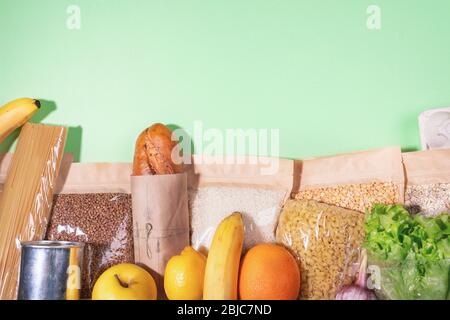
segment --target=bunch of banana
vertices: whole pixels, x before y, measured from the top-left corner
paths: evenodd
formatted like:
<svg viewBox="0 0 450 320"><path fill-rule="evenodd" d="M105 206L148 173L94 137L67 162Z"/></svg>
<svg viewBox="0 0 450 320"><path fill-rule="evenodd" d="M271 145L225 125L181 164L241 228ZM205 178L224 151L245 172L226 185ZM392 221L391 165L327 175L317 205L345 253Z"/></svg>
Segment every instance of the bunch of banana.
<svg viewBox="0 0 450 320"><path fill-rule="evenodd" d="M205 300L237 300L237 294L238 280L240 261L244 238L244 227L241 215L240 213L234 213L223 220L218 227L216 231L208 254L205 272L203 298Z"/></svg>
<svg viewBox="0 0 450 320"><path fill-rule="evenodd" d="M16 129L25 124L41 106L40 101L35 99L27 98L21 98L12 101L6 104L0 108L0 143L10 134Z"/></svg>

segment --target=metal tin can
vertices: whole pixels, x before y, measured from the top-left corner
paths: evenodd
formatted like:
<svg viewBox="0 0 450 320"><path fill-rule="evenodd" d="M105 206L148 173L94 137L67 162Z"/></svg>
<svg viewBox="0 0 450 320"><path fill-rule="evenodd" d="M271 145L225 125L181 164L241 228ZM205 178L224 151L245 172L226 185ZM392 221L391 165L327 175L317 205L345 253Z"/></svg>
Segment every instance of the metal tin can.
<svg viewBox="0 0 450 320"><path fill-rule="evenodd" d="M18 297L19 300L78 300L80 296L84 244L79 242L57 241L31 241L31 242L21 242L21 258Z"/></svg>

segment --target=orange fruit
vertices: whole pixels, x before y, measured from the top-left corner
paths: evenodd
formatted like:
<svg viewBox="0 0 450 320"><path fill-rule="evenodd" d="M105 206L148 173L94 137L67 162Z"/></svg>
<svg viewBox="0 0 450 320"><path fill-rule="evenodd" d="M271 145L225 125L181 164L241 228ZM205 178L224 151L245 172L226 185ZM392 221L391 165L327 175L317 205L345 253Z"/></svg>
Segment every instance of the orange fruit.
<svg viewBox="0 0 450 320"><path fill-rule="evenodd" d="M260 244L250 249L244 257L241 267L239 281L239 295L242 300L297 300L300 288L300 274L299 267L296 260L287 249L279 245L273 244Z"/></svg>

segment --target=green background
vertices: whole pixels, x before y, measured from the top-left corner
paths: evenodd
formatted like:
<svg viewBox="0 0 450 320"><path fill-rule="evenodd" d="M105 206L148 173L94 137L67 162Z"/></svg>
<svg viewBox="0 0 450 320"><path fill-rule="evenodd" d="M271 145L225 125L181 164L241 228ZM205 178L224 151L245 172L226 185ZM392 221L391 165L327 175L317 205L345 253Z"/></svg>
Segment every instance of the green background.
<svg viewBox="0 0 450 320"><path fill-rule="evenodd" d="M0 0L0 105L17 97L27 96L45 99L46 114L41 114L37 120L53 124L63 124L73 127L67 150L75 152L81 161L131 161L136 137L143 128L154 122L177 124L190 132L194 120L202 120L205 128L281 128L281 156L300 158L398 144L407 150L419 149L418 114L425 109L450 105L450 1L379 0L375 1L355 0L290 1L268 0L189 1L85 0L58 1ZM382 27L380 31L368 30L366 9L371 3L381 7ZM81 7L81 30L69 30L66 26L67 6L75 3ZM1 148L7 150L13 139L9 139Z"/></svg>

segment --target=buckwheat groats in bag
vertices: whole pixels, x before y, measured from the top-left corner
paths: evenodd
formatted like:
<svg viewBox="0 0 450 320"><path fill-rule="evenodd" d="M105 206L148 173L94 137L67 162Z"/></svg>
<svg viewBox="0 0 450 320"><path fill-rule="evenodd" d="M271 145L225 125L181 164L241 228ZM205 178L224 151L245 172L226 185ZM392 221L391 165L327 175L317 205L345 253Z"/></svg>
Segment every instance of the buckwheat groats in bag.
<svg viewBox="0 0 450 320"><path fill-rule="evenodd" d="M130 178L131 166L127 164L81 164L75 163L71 165L67 178L61 182L58 194L54 196L52 215L47 232L47 239L51 240L72 241L86 242L82 283L82 297L86 298L90 297L91 291L98 277L108 268L116 264L128 262L134 263L132 210L130 188Z"/></svg>

